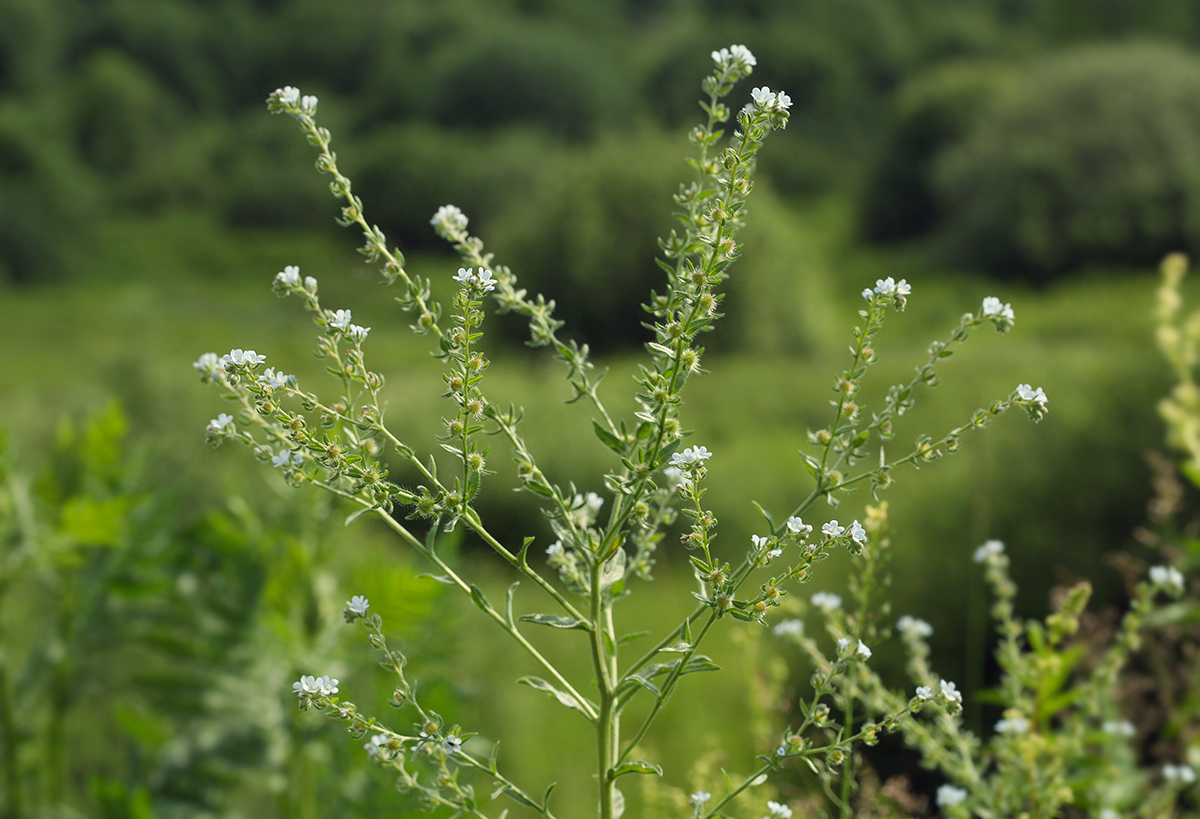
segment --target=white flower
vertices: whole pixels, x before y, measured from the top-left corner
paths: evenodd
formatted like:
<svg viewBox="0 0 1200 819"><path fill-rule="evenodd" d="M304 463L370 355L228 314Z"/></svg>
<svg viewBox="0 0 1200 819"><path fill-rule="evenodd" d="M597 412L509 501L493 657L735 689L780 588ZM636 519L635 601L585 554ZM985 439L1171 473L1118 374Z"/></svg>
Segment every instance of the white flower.
<svg viewBox="0 0 1200 819"><path fill-rule="evenodd" d="M1162 766L1162 773L1165 781L1172 784L1187 785L1193 784L1196 780L1196 775L1193 769L1187 765L1177 765L1167 764Z"/></svg>
<svg viewBox="0 0 1200 819"><path fill-rule="evenodd" d="M679 466L686 466L698 462L702 463L713 455L705 446L694 446L672 454L672 465Z"/></svg>
<svg viewBox="0 0 1200 819"><path fill-rule="evenodd" d="M369 327L364 327L354 324L350 324L346 329L346 333L351 339L360 343L365 340L371 328Z"/></svg>
<svg viewBox="0 0 1200 819"><path fill-rule="evenodd" d="M996 297L990 296L985 298L982 303L982 311L985 316L997 316L1011 321L1016 318L1010 303L1003 303Z"/></svg>
<svg viewBox="0 0 1200 819"><path fill-rule="evenodd" d="M822 532L829 537L837 537L843 534L845 530L845 527L840 526L835 518L822 526Z"/></svg>
<svg viewBox="0 0 1200 819"><path fill-rule="evenodd" d="M961 804L966 798L968 794L966 790L947 784L939 787L937 794L936 800L939 807L952 807Z"/></svg>
<svg viewBox="0 0 1200 819"><path fill-rule="evenodd" d="M459 268L458 273L453 276L452 278L461 284L469 284L473 278L473 268Z"/></svg>
<svg viewBox="0 0 1200 819"><path fill-rule="evenodd" d="M352 317L351 310L340 309L335 311L327 318L330 325L339 329L344 330L350 325Z"/></svg>
<svg viewBox="0 0 1200 819"><path fill-rule="evenodd" d="M305 114L311 115L315 114L318 102L318 97L311 95L306 95L301 99L300 106Z"/></svg>
<svg viewBox="0 0 1200 819"><path fill-rule="evenodd" d="M857 657L863 660L869 659L872 655L871 649L860 639L858 641L853 653Z"/></svg>
<svg viewBox="0 0 1200 819"><path fill-rule="evenodd" d="M975 550L973 558L976 563L986 563L990 557L1002 555L1004 552L1004 545L1001 541L994 539L990 539Z"/></svg>
<svg viewBox="0 0 1200 819"><path fill-rule="evenodd" d="M775 106L774 106L776 110L785 110L791 107L792 103L790 96L781 91L776 93Z"/></svg>
<svg viewBox="0 0 1200 819"><path fill-rule="evenodd" d="M818 592L813 595L811 599L812 605L825 612L831 612L841 607L842 601L839 595L826 592Z"/></svg>
<svg viewBox="0 0 1200 819"><path fill-rule="evenodd" d="M850 537L857 543L862 544L866 542L867 538L867 534L865 530L859 522L856 519L852 524L850 530Z"/></svg>
<svg viewBox="0 0 1200 819"><path fill-rule="evenodd" d="M922 619L904 615L897 620L897 627L899 631L907 635L923 638L929 638L933 633L933 629L931 625Z"/></svg>
<svg viewBox="0 0 1200 819"><path fill-rule="evenodd" d="M201 372L205 377L211 377L224 370L223 362L215 353L209 352L202 355L192 366Z"/></svg>
<svg viewBox="0 0 1200 819"><path fill-rule="evenodd" d="M772 801L768 801L767 805L770 817L779 817L779 819L790 819L793 815L792 809L786 805Z"/></svg>
<svg viewBox="0 0 1200 819"><path fill-rule="evenodd" d="M278 372L273 368L268 368L263 374L258 377L258 382L273 389L281 388L294 381L294 376Z"/></svg>
<svg viewBox="0 0 1200 819"><path fill-rule="evenodd" d="M869 300L873 297L874 293L872 289L868 287L862 291L862 295L864 299Z"/></svg>
<svg viewBox="0 0 1200 819"><path fill-rule="evenodd" d="M1183 576L1176 568L1169 566L1154 566L1149 569L1149 578L1154 585L1160 587L1177 594L1184 590L1185 581Z"/></svg>
<svg viewBox="0 0 1200 819"><path fill-rule="evenodd" d="M292 465L297 465L303 461L303 456L298 452L293 452L283 447L277 454L272 457L272 464L277 467L286 467Z"/></svg>
<svg viewBox="0 0 1200 819"><path fill-rule="evenodd" d="M293 105L300 99L300 91L296 88L291 86L287 86L274 92L278 95L280 101L288 105Z"/></svg>
<svg viewBox="0 0 1200 819"><path fill-rule="evenodd" d="M484 292L490 292L494 290L496 285L492 271L488 269L480 268L476 283L479 288Z"/></svg>
<svg viewBox="0 0 1200 819"><path fill-rule="evenodd" d="M253 367L265 361L265 356L257 354L254 350L233 349L231 352L222 357L221 360L228 370L229 365Z"/></svg>
<svg viewBox="0 0 1200 819"><path fill-rule="evenodd" d="M448 204L440 207L431 220L431 224L444 230L451 230L457 232L465 230L468 224L468 219L460 209L452 204Z"/></svg>
<svg viewBox="0 0 1200 819"><path fill-rule="evenodd" d="M773 630L774 634L778 636L799 636L803 634L804 623L802 619L793 618L784 620L776 624Z"/></svg>
<svg viewBox="0 0 1200 819"><path fill-rule="evenodd" d="M316 278L311 276L306 276L304 280L304 286L307 291L311 293L316 293L318 286L318 282Z"/></svg>
<svg viewBox="0 0 1200 819"><path fill-rule="evenodd" d="M917 698L923 701L930 701L933 697L933 693L930 687L926 686L920 686L916 688L915 693Z"/></svg>
<svg viewBox="0 0 1200 819"><path fill-rule="evenodd" d="M561 541L557 541L546 548L546 554L552 558L558 556L563 555L565 551Z"/></svg>
<svg viewBox="0 0 1200 819"><path fill-rule="evenodd" d="M1136 730L1132 723L1124 720L1118 721L1107 721L1103 723L1102 728L1103 731L1113 736L1124 737L1134 737Z"/></svg>
<svg viewBox="0 0 1200 819"><path fill-rule="evenodd" d="M803 520L800 517L790 516L786 522L787 529L796 534L809 534L812 530L812 526L804 524Z"/></svg>
<svg viewBox="0 0 1200 819"><path fill-rule="evenodd" d="M1033 388L1028 384L1019 384L1016 391L1021 400L1034 403L1040 407L1044 407L1048 402L1048 398L1041 387Z"/></svg>
<svg viewBox="0 0 1200 819"><path fill-rule="evenodd" d="M738 60L748 67L754 67L757 63L756 59L749 49L743 45L739 44L734 44L728 48L727 53L734 59ZM722 52L727 51L722 48Z"/></svg>
<svg viewBox="0 0 1200 819"><path fill-rule="evenodd" d="M457 753L461 749L462 743L462 739L452 734L443 739L441 744L444 751L449 754Z"/></svg>
<svg viewBox="0 0 1200 819"><path fill-rule="evenodd" d="M299 272L299 267L294 265L290 265L285 267L283 271L278 273L276 277L277 281L285 285L298 285L300 281Z"/></svg>
<svg viewBox="0 0 1200 819"><path fill-rule="evenodd" d="M752 89L752 99L757 106L765 110L770 110L773 106L776 99L776 95L768 86L763 86Z"/></svg>
<svg viewBox="0 0 1200 819"><path fill-rule="evenodd" d="M696 806L703 805L711 798L711 794L702 790L695 792L689 796L689 804Z"/></svg>
<svg viewBox="0 0 1200 819"><path fill-rule="evenodd" d="M360 615L365 615L369 607L369 601L365 596L359 595L355 595L345 604L348 610Z"/></svg>
<svg viewBox="0 0 1200 819"><path fill-rule="evenodd" d="M881 295L907 295L912 293L912 285L903 279L896 281L892 276L888 276L887 279L875 279L875 292Z"/></svg>
<svg viewBox="0 0 1200 819"><path fill-rule="evenodd" d="M318 689L316 682L316 677L309 675L307 676L302 676L298 682L293 683L293 691L302 698L317 693Z"/></svg>
<svg viewBox="0 0 1200 819"><path fill-rule="evenodd" d="M381 748L389 741L386 737L380 734L374 734L369 741L363 745L369 756L376 757L381 754Z"/></svg>
<svg viewBox="0 0 1200 819"><path fill-rule="evenodd" d="M208 428L215 431L219 431L230 425L234 421L233 416L226 413L220 413L217 417L209 421Z"/></svg>
<svg viewBox="0 0 1200 819"><path fill-rule="evenodd" d="M339 681L336 679L332 679L327 675L323 675L315 679L314 683L316 687L316 691L322 696L330 696L339 692L338 685Z"/></svg>
<svg viewBox="0 0 1200 819"><path fill-rule="evenodd" d="M961 703L962 699L962 695L956 688L955 683L942 679L939 684L941 696L947 701Z"/></svg>
<svg viewBox="0 0 1200 819"><path fill-rule="evenodd" d="M1021 734L1026 733L1029 727L1028 721L1022 717L1018 716L1011 718L1005 718L998 721L995 725L995 730L999 733L1003 733Z"/></svg>

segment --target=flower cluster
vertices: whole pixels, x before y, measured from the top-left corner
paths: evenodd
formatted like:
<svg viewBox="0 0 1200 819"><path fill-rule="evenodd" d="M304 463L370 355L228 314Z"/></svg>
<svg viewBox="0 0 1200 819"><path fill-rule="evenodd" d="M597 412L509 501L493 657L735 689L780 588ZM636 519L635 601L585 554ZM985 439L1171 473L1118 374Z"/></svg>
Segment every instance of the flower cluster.
<svg viewBox="0 0 1200 819"><path fill-rule="evenodd" d="M496 284L491 270L480 268L478 273L474 273L474 268L460 268L457 274L453 276L454 280L464 285L477 289L482 293L488 293L495 289Z"/></svg>

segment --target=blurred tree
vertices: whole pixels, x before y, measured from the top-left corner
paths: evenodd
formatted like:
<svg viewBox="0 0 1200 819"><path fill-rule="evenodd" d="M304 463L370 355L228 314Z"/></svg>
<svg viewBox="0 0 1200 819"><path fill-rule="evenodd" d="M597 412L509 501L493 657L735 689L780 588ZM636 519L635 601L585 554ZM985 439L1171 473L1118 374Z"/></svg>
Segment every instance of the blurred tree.
<svg viewBox="0 0 1200 819"><path fill-rule="evenodd" d="M967 140L944 153L936 162L935 185L945 220L940 233L946 251L955 262L1001 274L1041 281L1086 264L1151 264L1167 251L1197 247L1200 235L1200 59L1173 46L1148 43L1085 46L1047 58L1031 68L1018 87L984 115Z"/></svg>

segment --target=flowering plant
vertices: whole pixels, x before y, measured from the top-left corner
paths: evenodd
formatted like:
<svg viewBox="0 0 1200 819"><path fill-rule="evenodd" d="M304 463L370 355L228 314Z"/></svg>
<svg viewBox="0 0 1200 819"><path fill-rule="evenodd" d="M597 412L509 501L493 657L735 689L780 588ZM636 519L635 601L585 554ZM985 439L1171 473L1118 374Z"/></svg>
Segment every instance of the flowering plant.
<svg viewBox="0 0 1200 819"><path fill-rule="evenodd" d="M269 110L291 116L318 152L317 166L343 204L339 223L362 230L364 257L380 266L417 334L431 339L442 364L447 408L437 446L423 447L385 422L384 377L368 367L365 346L371 329L354 324L351 310L324 306L316 279L289 265L274 278L277 294L299 298L320 329L316 348L340 386L335 398L321 397L250 349L202 355L195 365L203 380L220 387L239 409L210 421L206 435L213 444L239 441L295 485L315 484L345 499L358 515L373 514L436 569L438 580L458 589L543 670L519 681L547 695L592 725L597 788L595 816L614 819L624 811L623 777L667 775L661 767L639 758L639 745L686 676L717 669L700 648L719 625L731 619L766 626L792 589L814 578L819 562L843 547L865 563L856 583L863 606L870 605L886 506L872 507L860 521L819 520L818 500L833 506L862 484L878 495L905 465L919 466L958 450L964 435L1016 407L1040 421L1049 405L1043 390L1024 383L947 432L921 435L897 457L886 453L896 419L913 407L920 387L938 384L938 365L982 325L1007 333L1015 324L1013 307L991 296L961 318L945 339L933 342L911 380L892 386L871 413L860 401L860 388L876 357L875 341L890 312L904 310L913 287L887 276L865 290L847 364L834 381L829 423L810 432L801 460L813 486L788 509L771 511L757 505L763 528L741 547L718 546L715 515L705 502L707 473L720 465L720 453L688 441L681 397L688 379L702 373L700 337L721 318L722 285L742 250L736 237L745 222L758 149L772 132L787 126L791 101L785 93L759 86L736 114L724 101L757 64L749 49L736 45L713 52L714 72L703 80L705 121L690 132L696 177L675 196L681 227L662 239L664 283L648 296L648 358L636 377L636 413L624 419L608 409L587 347L562 336L552 301L528 295L509 268L494 261L460 209L447 204L433 216L432 226L463 258L449 312L432 297L431 283L406 272L404 257L365 216L363 205L338 167L328 130L316 124L317 99L288 86L269 95ZM789 817L794 809L771 789L772 774L797 764L816 773L841 816L849 816L856 784L856 748L893 731L963 750L972 744L953 728L962 697L954 684L922 670L920 621L902 621L898 628L917 656L918 686L909 696L890 693L868 669L873 647L888 635L866 617L842 611L837 596L819 591L810 604L827 617L835 648L828 654L792 619L775 623L775 632L798 640L814 661L813 687L796 720L749 770L691 793L686 809L695 819L739 813ZM360 624L395 681L390 705L409 715L397 723L371 716L340 696L340 680L306 675L292 686L302 708L324 710L365 741L366 751L424 806L482 818L493 808L477 786L546 818L560 815L549 788L538 793L506 776L498 753L461 725L450 725L422 702L401 652L391 647L370 601L355 595L345 606L346 621ZM565 368L572 399L591 409L594 437L612 453L612 467L602 478L605 495L559 486L543 472L521 432L521 410L488 399L484 306L526 318L532 347L548 347ZM651 576L657 550L670 531L678 531L697 584L692 612L661 629L650 648L630 653L635 636L617 630L613 609ZM491 472L481 434L502 437L512 454L520 489L540 497L555 539L537 560L533 538L503 543L480 516L474 502ZM498 604L446 557L443 538L461 527L473 532L520 577L544 593L550 611L517 612L512 591ZM583 632L590 657L590 679L573 678L527 639L527 628ZM401 459L419 476L412 487L390 480L384 456ZM946 809L966 798L946 790Z"/></svg>

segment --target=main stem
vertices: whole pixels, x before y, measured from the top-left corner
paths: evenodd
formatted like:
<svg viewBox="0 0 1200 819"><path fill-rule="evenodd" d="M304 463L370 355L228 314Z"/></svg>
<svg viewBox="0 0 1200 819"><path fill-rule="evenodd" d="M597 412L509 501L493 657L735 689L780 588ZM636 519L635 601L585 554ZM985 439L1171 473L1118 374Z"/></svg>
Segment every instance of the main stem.
<svg viewBox="0 0 1200 819"><path fill-rule="evenodd" d="M605 560L601 557L592 562L590 587L592 628L591 637L593 660L599 693L599 705L596 723L597 741L597 774L599 789L599 819L614 819L614 801L615 791L613 773L617 763L620 731L616 692L617 670L616 643L611 601L604 592L602 581Z"/></svg>

